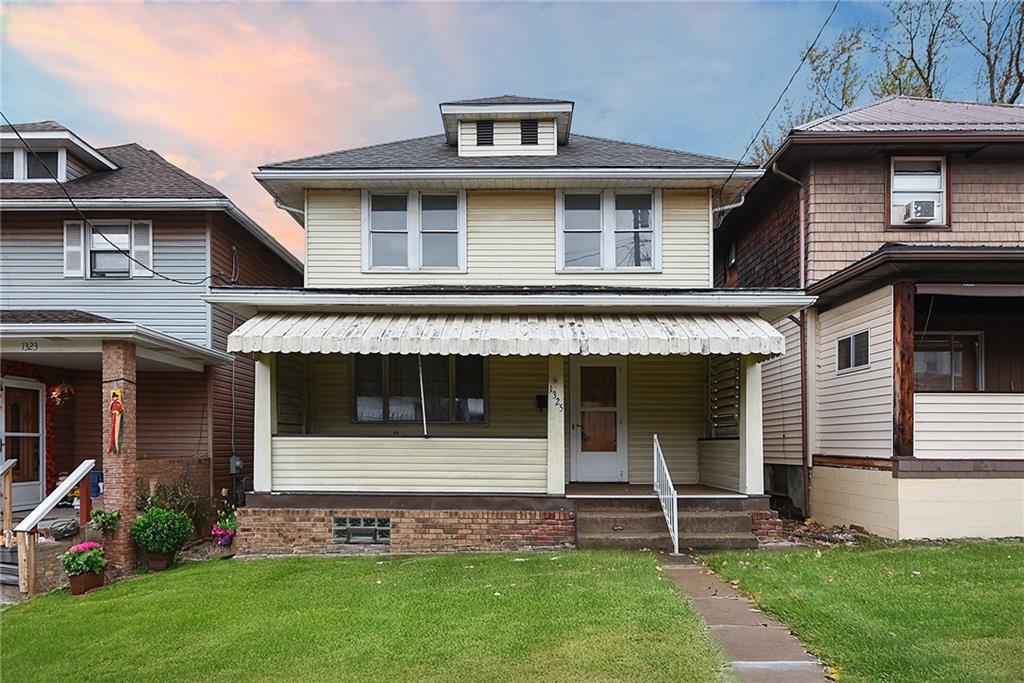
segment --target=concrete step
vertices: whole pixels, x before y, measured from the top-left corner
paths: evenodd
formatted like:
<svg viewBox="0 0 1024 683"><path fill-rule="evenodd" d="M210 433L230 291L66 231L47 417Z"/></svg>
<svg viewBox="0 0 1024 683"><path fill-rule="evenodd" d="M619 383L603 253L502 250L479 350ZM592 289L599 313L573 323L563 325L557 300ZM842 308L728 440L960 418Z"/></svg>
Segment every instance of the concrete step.
<svg viewBox="0 0 1024 683"><path fill-rule="evenodd" d="M667 528L663 513L659 510L653 511L593 511L583 512L577 511L577 529L579 533L617 532L621 533L666 532Z"/></svg>
<svg viewBox="0 0 1024 683"><path fill-rule="evenodd" d="M641 532L626 533L622 532L594 532L577 534L577 547L584 549L617 549L636 550L645 548L655 550L671 549L671 539L665 530L661 533Z"/></svg>
<svg viewBox="0 0 1024 683"><path fill-rule="evenodd" d="M679 539L680 550L687 549L707 550L730 549L750 549L757 548L758 544L757 538L749 530L745 532L709 533L681 533Z"/></svg>
<svg viewBox="0 0 1024 683"><path fill-rule="evenodd" d="M657 511L661 509L658 498L582 498L574 500L578 512L601 512L612 513L626 511Z"/></svg>
<svg viewBox="0 0 1024 683"><path fill-rule="evenodd" d="M680 511L678 515L680 534L697 533L714 533L745 532L750 533L752 529L752 523L750 514L746 512L734 511L720 511L684 512Z"/></svg>

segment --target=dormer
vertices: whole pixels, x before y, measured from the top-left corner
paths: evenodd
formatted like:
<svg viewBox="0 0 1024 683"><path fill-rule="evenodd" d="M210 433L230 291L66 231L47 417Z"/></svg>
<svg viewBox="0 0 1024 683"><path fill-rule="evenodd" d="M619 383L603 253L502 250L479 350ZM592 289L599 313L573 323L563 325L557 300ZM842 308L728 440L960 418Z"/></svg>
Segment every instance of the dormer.
<svg viewBox="0 0 1024 683"><path fill-rule="evenodd" d="M0 182L54 182L54 175L59 182L70 181L93 172L115 170L119 168L116 164L61 124L52 121L17 124L16 129L6 125L0 127Z"/></svg>
<svg viewBox="0 0 1024 683"><path fill-rule="evenodd" d="M447 143L457 147L459 157L524 156L556 156L559 147L568 143L574 103L571 101L504 95L496 97L442 103L440 107Z"/></svg>

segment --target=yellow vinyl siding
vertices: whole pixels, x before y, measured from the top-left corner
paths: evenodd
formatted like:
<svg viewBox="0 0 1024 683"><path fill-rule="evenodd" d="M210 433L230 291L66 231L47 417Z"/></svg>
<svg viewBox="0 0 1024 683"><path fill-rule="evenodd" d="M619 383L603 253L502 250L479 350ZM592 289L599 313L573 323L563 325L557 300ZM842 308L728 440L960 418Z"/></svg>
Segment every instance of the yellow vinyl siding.
<svg viewBox="0 0 1024 683"><path fill-rule="evenodd" d="M774 464L802 464L801 404L800 383L801 366L800 327L786 317L773 323L786 337L786 355L766 361L762 364L764 456L765 463Z"/></svg>
<svg viewBox="0 0 1024 683"><path fill-rule="evenodd" d="M459 140L459 157L504 156L552 156L557 154L555 123L553 120L538 120L538 145L522 145L520 121L494 121L494 146L478 146L476 142L476 121L460 121Z"/></svg>
<svg viewBox="0 0 1024 683"><path fill-rule="evenodd" d="M739 491L740 487L739 478L740 453L739 446L739 438L735 439L703 439L699 441L699 480L701 484L727 489L733 491Z"/></svg>
<svg viewBox="0 0 1024 683"><path fill-rule="evenodd" d="M271 472L273 491L320 491L442 493L542 493L546 492L547 452L546 439L344 437L278 436L272 438Z"/></svg>
<svg viewBox="0 0 1024 683"><path fill-rule="evenodd" d="M887 286L820 314L818 318L817 418L820 453L827 454L888 458L892 456L893 366L893 305L892 288ZM841 373L836 370L836 339L865 330L869 331L869 367Z"/></svg>
<svg viewBox="0 0 1024 683"><path fill-rule="evenodd" d="M1017 459L1024 457L1024 394L998 393L917 393L914 397L914 456L918 458Z"/></svg>
<svg viewBox="0 0 1024 683"><path fill-rule="evenodd" d="M570 284L676 287L698 288L709 286L710 250L708 216L708 192L701 190L665 190L662 194L662 273L646 272L556 273L555 191L551 190L524 190L508 191L472 190L467 193L467 273L423 272L362 272L362 241L360 192L353 190L310 190L307 194L307 252L306 269L307 285L316 288L411 285L547 285Z"/></svg>

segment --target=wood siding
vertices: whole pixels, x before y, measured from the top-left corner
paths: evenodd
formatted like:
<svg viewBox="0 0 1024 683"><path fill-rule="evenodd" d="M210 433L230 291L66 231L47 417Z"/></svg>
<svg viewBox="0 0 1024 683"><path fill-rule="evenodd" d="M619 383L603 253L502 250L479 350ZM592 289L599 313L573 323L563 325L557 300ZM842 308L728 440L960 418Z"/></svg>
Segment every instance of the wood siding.
<svg viewBox="0 0 1024 683"><path fill-rule="evenodd" d="M919 393L914 396L914 457L921 458L1024 459L1024 394L968 393Z"/></svg>
<svg viewBox="0 0 1024 683"><path fill-rule="evenodd" d="M740 491L740 452L739 439L708 439L699 441L699 483L704 485L713 486L733 491Z"/></svg>
<svg viewBox="0 0 1024 683"><path fill-rule="evenodd" d="M662 197L662 272L556 273L555 193L549 190L509 191L469 191L467 195L467 273L419 272L362 272L361 247L362 238L360 196L359 191L307 191L307 285L318 288L411 285L554 285L569 284L654 286L702 288L709 286L710 253L707 191L664 190Z"/></svg>
<svg viewBox="0 0 1024 683"><path fill-rule="evenodd" d="M0 216L3 228L0 238L0 308L23 308L78 309L116 320L135 322L200 345L210 345L207 305L200 297L206 290L205 284L181 285L154 276L116 279L64 278L63 273L63 221L78 219L75 213L3 211ZM200 213L118 212L90 212L90 219L127 218L153 221L153 268L165 275L187 281L200 281L206 276L206 216Z"/></svg>
<svg viewBox="0 0 1024 683"><path fill-rule="evenodd" d="M819 313L817 335L817 429L819 450L822 454L888 458L892 456L893 432L893 310L892 287L887 286L833 309ZM836 340L841 337L866 330L869 332L869 367L841 373L836 370Z"/></svg>
<svg viewBox="0 0 1024 683"><path fill-rule="evenodd" d="M762 363L764 455L765 464L785 464L798 465L802 464L801 393L801 368L800 327L787 317L776 321L775 326L786 336L786 354Z"/></svg>
<svg viewBox="0 0 1024 683"><path fill-rule="evenodd" d="M459 123L458 152L461 157L501 156L552 156L557 154L557 148L555 124L553 120L538 120L538 145L521 145L520 120L512 121L494 121L494 145L484 146L477 146L476 121L463 121Z"/></svg>
<svg viewBox="0 0 1024 683"><path fill-rule="evenodd" d="M547 460L547 439L344 437L277 436L272 439L271 471L273 491L323 491L453 493L525 493L542 494L546 492Z"/></svg>

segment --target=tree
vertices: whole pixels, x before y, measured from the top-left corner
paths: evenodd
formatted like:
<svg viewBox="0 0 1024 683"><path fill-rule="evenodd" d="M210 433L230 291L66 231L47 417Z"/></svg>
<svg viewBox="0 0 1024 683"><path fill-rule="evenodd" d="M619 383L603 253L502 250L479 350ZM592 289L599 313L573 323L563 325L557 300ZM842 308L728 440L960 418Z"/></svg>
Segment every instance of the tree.
<svg viewBox="0 0 1024 683"><path fill-rule="evenodd" d="M944 66L948 58L947 48L954 38L956 22L953 0L901 0L884 4L890 15L890 22L872 28L872 50L881 60L881 68L871 79L871 92L877 97L892 95L909 95L933 98L941 95L944 84Z"/></svg>
<svg viewBox="0 0 1024 683"><path fill-rule="evenodd" d="M982 61L979 71L979 86L986 88L990 102L1007 103L1018 103L1024 94L1024 0L1007 0L969 4L962 8L954 20L954 27L957 33L978 55Z"/></svg>

